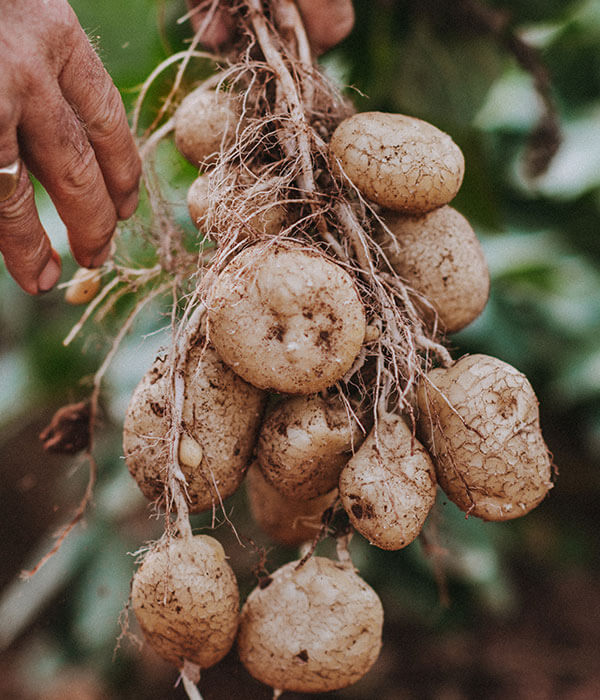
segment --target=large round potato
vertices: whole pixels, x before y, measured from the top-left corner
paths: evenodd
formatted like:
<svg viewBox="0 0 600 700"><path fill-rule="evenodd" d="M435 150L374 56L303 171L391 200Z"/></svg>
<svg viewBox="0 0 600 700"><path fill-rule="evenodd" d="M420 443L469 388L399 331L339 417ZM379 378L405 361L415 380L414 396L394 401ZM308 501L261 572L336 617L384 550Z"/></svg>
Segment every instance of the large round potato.
<svg viewBox="0 0 600 700"><path fill-rule="evenodd" d="M486 520L507 520L526 514L543 499L551 486L551 461L541 433L537 398L526 377L513 367L498 359L483 355L464 356L448 369L433 369L419 387L418 394L420 435L429 448L435 465L439 483L450 499L464 511Z"/></svg>
<svg viewBox="0 0 600 700"><path fill-rule="evenodd" d="M433 465L429 456L421 444L413 438L412 432L401 417L393 414L386 414L381 417L359 450L343 469L340 477L339 488L341 501L355 529L372 543L383 549L396 550L407 546L418 536L435 501L436 483Z"/></svg>
<svg viewBox="0 0 600 700"><path fill-rule="evenodd" d="M357 422L348 412L340 398L336 396L326 399L319 395L291 397L280 402L268 416L261 427L257 452L259 466L265 477L282 495L295 499L310 499L328 492L337 487L340 471L358 447L363 437Z"/></svg>
<svg viewBox="0 0 600 700"><path fill-rule="evenodd" d="M396 211L416 214L430 211L451 201L459 190L464 174L464 159L461 151L449 136L432 125L419 119L403 115L377 112L366 112L356 114L341 122L331 137L330 150L333 158L339 162L344 172L365 197L382 206Z"/></svg>
<svg viewBox="0 0 600 700"><path fill-rule="evenodd" d="M292 394L308 394L318 392L330 386L343 377L360 351L366 330L365 312L352 278L340 267L313 250L296 245L266 243L245 248L221 273L212 291L208 304L210 338L222 359L247 381L259 388Z"/></svg>
<svg viewBox="0 0 600 700"><path fill-rule="evenodd" d="M226 559L222 546L214 538L204 535L197 535L187 539L173 540L148 553L133 578L131 593L132 608L147 641L160 656L182 669L186 660L205 668L212 666L227 654L235 639L239 616L239 596L236 578Z"/></svg>
<svg viewBox="0 0 600 700"><path fill-rule="evenodd" d="M255 445L265 402L265 393L246 383L220 360L214 349L200 341L189 351L185 379L186 385L183 417L185 432L181 440L179 459L186 480L191 512L198 512L219 506L220 500L232 494L241 482ZM142 379L131 398L124 424L123 447L127 466L146 497L152 500L164 495L169 453L170 408L167 399L169 378L166 361L158 359Z"/></svg>
<svg viewBox="0 0 600 700"><path fill-rule="evenodd" d="M353 570L326 558L313 556L298 568L299 562L291 562L280 568L250 594L242 610L238 640L238 649L241 661L253 676L271 687L287 691L318 693L343 688L357 681L372 667L380 652L383 617L382 605L377 595Z"/></svg>
<svg viewBox="0 0 600 700"><path fill-rule="evenodd" d="M450 206L444 206L422 216L408 216L390 213L385 215L385 223L395 238L382 230L378 238L392 267L409 285L432 305L444 330L449 333L459 331L478 317L487 302L490 284L488 267L480 244L473 230L466 219ZM433 320L432 309L416 300L427 319Z"/></svg>

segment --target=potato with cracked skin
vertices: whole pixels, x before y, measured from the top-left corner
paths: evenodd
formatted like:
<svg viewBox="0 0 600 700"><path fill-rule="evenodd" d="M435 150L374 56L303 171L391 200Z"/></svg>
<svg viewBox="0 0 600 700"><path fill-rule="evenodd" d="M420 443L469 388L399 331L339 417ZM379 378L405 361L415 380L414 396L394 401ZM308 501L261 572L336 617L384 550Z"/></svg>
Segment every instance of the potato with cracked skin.
<svg viewBox="0 0 600 700"><path fill-rule="evenodd" d="M488 300L490 283L488 267L480 244L468 221L458 212L449 206L443 206L422 216L407 216L390 212L383 214L385 223L393 237L386 231L379 230L377 237L392 267L402 279L433 306L443 330L449 334L465 327L479 316ZM435 317L434 311L416 297L415 302L427 320L432 323Z"/></svg>
<svg viewBox="0 0 600 700"><path fill-rule="evenodd" d="M459 190L464 174L464 156L451 137L427 122L406 115L377 112L364 112L353 115L342 121L333 134L330 143L330 152L334 161L338 162L346 175L365 197L382 206L395 211L418 214L430 211L451 201Z"/></svg>
<svg viewBox="0 0 600 700"><path fill-rule="evenodd" d="M171 540L168 544L162 544L148 553L133 577L131 592L132 608L148 643L162 657L182 669L186 659L202 668L207 668L215 664L226 655L234 642L239 620L239 595L237 582L220 543L207 535L197 535L186 539Z"/></svg>
<svg viewBox="0 0 600 700"><path fill-rule="evenodd" d="M365 312L353 280L347 272L315 250L296 244L267 242L248 247L233 259L220 274L210 293L208 301L209 336L221 358L248 382L262 389L292 394L309 394L319 392L340 380L351 367L361 348L366 328Z"/></svg>
<svg viewBox="0 0 600 700"><path fill-rule="evenodd" d="M238 652L242 662L251 675L271 687L286 691L318 693L343 688L354 683L367 673L380 654L383 611L378 595L351 568L322 557L312 556L300 568L297 561L286 564L276 571L251 593L242 609L238 639Z"/></svg>
<svg viewBox="0 0 600 700"><path fill-rule="evenodd" d="M190 511L195 513L219 506L221 500L231 495L240 485L256 442L266 398L264 393L245 382L222 362L213 348L200 339L189 351L185 374L185 399L183 409L184 432L181 437L179 449L179 461L186 480ZM124 422L123 447L127 466L146 497L153 500L164 495L169 451L170 414L167 400L169 376L167 360L157 359L138 385L131 398Z"/></svg>
<svg viewBox="0 0 600 700"><path fill-rule="evenodd" d="M310 500L295 500L284 496L266 481L257 464L253 464L248 471L245 481L246 491L252 516L254 520L267 535L275 541L290 547L298 546L307 542L312 542L321 530L323 513L334 504L336 494L335 490Z"/></svg>
<svg viewBox="0 0 600 700"><path fill-rule="evenodd" d="M419 424L421 438L429 448L436 470L439 484L451 500L465 512L487 520L509 520L526 514L541 502L551 487L551 461L541 433L537 398L527 378L512 366L498 359L484 355L464 356L448 369L440 368L430 371L418 388Z"/></svg>
<svg viewBox="0 0 600 700"><path fill-rule="evenodd" d="M204 168L214 164L222 148L233 136L240 117L240 106L235 96L230 92L209 90L200 86L185 96L175 112L174 119L175 143L178 150L193 166Z"/></svg>
<svg viewBox="0 0 600 700"><path fill-rule="evenodd" d="M383 414L363 444L342 471L339 483L340 498L354 528L374 545L387 550L396 550L407 546L418 536L435 501L436 482L433 464L425 449L413 436L411 431L403 419L395 414Z"/></svg>
<svg viewBox="0 0 600 700"><path fill-rule="evenodd" d="M288 498L300 500L310 499L326 493L337 487L340 472L364 438L359 426L338 395L324 399L320 394L288 398L278 403L264 421L259 435L257 458L262 473L275 489Z"/></svg>

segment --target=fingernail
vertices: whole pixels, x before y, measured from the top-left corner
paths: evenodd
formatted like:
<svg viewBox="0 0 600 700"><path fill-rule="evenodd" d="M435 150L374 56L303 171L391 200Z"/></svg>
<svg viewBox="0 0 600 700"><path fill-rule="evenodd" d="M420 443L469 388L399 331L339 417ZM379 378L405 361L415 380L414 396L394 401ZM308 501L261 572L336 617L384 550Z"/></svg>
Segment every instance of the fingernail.
<svg viewBox="0 0 600 700"><path fill-rule="evenodd" d="M91 268L96 268L101 266L108 258L110 254L111 250L112 243L110 240L101 251L93 257L89 265L85 266Z"/></svg>
<svg viewBox="0 0 600 700"><path fill-rule="evenodd" d="M137 208L139 201L139 194L137 190L129 196L124 201L120 206L118 210L118 216L120 220L126 219L133 215L133 214Z"/></svg>
<svg viewBox="0 0 600 700"><path fill-rule="evenodd" d="M61 272L61 267L60 258L56 252L53 250L50 259L41 273L38 278L38 289L40 293L44 293L50 291L56 284L60 278Z"/></svg>

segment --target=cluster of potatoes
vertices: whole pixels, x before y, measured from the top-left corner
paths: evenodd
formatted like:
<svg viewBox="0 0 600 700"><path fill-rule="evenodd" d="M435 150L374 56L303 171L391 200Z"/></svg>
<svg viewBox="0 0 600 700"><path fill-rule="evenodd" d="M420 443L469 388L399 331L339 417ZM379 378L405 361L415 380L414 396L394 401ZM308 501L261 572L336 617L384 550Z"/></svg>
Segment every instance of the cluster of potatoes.
<svg viewBox="0 0 600 700"><path fill-rule="evenodd" d="M540 430L537 400L525 376L502 361L482 355L465 356L448 368L435 368L423 377L415 397L416 426L404 416L381 409L374 417L360 414L351 399L327 391L349 372L371 332L356 283L344 267L302 242L282 242L271 235L286 215L276 210L277 216L253 221L264 236L241 250L221 271L207 299L207 326L188 351L179 464L186 480L191 513L216 508L244 482L253 518L274 541L293 547L313 540L321 532L323 512L340 501L356 531L374 545L389 551L405 547L418 536L434 503L437 485L465 512L489 520L505 520L525 514L542 500L550 487L551 464ZM288 563L260 582L239 612L238 586L220 543L207 535L172 539L150 552L133 578L132 607L151 646L181 669L187 660L203 668L218 662L237 640L240 658L252 675L276 689L320 693L350 685L367 672L379 654L383 614L379 598L349 564L317 556ZM448 205L461 185L464 166L461 152L449 137L428 123L401 115L362 112L341 122L330 142L332 166L377 207L384 225L377 235L390 264L411 289L428 323L438 323L447 332L457 331L475 319L486 303L490 281L482 250L468 222ZM131 473L149 500L165 494L171 423L168 362L158 359L139 384L131 400L124 426L124 456ZM198 167L207 168L235 130L238 111L232 95L199 89L185 98L175 117L177 146ZM207 212L205 174L189 190L190 215L201 227Z"/></svg>

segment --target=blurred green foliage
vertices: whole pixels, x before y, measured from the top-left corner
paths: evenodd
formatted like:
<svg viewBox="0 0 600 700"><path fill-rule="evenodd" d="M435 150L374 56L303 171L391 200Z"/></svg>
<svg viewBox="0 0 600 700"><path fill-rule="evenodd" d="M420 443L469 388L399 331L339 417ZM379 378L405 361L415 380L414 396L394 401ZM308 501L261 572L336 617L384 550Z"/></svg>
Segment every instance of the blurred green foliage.
<svg viewBox="0 0 600 700"><path fill-rule="evenodd" d="M554 490L540 508L522 521L499 525L469 519L444 501L435 524L440 544L450 552L448 582L453 607L443 610L431 564L419 542L398 553L381 552L358 541L353 544L355 563L383 596L390 617L432 626L466 624L475 608L506 615L520 603L511 572L516 562L544 566L548 572L563 566L598 567L594 512L600 489L600 235L600 4L595 0L495 0L487 5L509 13L511 28L537 47L549 71L563 132L563 142L545 174L531 181L524 174L523 161L527 138L540 116L540 103L531 79L496 37L452 18L452 12L435 2L356 0L357 22L352 36L322 59L325 70L355 89L348 91L361 109L403 112L429 120L450 133L464 151L467 167L464 185L454 204L469 218L483 243L492 275L492 295L481 318L450 340L457 353L482 352L501 357L527 374L539 395L546 437L562 472ZM60 567L40 601L61 598L45 629L44 657L48 675L65 664L82 663L98 668L113 689L126 682L132 651L120 652L116 666L111 660L118 629L117 615L126 601L134 559L126 555L162 530L160 522L150 521L145 531L126 523L145 507L120 458L119 429L129 395L159 347L167 343L165 308L158 302L140 316L106 377L102 436L97 447L101 469L94 508L88 513L86 533L73 536L73 555ZM91 378L132 300L127 299L100 325L92 324L66 349L61 342L82 312L64 305L57 291L37 300L24 296L2 270L0 276L0 450L5 448L18 425L50 416L54 407L87 394ZM189 25L175 23L184 10L183 2L73 0L72 4L131 108L142 81L163 58L184 47ZM186 225L185 192L194 172L167 146L159 162L181 225ZM65 261L64 280L74 271L62 226L43 192L38 193L43 220ZM144 124L153 118L172 71L149 97ZM240 532L247 526L242 496L236 496L232 506ZM143 224L137 223L126 234L134 241ZM196 527L208 526L208 518L194 520ZM20 566L37 555L24 552ZM141 243L137 255L152 256Z"/></svg>

